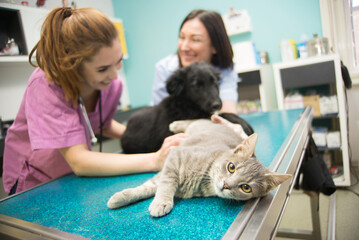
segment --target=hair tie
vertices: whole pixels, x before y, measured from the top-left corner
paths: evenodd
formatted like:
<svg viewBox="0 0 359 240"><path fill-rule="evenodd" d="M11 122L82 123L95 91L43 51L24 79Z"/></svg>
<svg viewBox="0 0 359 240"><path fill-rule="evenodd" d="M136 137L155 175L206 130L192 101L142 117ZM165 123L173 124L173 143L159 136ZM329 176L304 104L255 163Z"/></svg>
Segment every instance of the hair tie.
<svg viewBox="0 0 359 240"><path fill-rule="evenodd" d="M64 7L63 10L63 14L64 18L70 17L72 14L72 8L70 7Z"/></svg>

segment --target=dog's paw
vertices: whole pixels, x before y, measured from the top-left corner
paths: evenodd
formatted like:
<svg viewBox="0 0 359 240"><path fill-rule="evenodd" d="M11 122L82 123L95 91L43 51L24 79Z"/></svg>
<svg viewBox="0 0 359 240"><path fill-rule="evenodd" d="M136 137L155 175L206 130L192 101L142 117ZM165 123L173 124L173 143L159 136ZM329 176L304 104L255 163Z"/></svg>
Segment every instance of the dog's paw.
<svg viewBox="0 0 359 240"><path fill-rule="evenodd" d="M161 217L167 214L172 210L174 205L173 200L161 201L155 198L152 202L149 207L150 215L154 217Z"/></svg>
<svg viewBox="0 0 359 240"><path fill-rule="evenodd" d="M113 209L122 207L129 204L128 197L121 191L116 193L108 200L107 205L110 209Z"/></svg>

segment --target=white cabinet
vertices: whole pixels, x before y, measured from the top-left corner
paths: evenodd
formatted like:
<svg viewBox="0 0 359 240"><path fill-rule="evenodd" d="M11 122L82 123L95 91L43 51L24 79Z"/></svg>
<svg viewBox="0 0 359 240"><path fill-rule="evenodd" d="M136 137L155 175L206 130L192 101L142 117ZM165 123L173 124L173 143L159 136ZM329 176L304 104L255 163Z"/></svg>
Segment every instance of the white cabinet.
<svg viewBox="0 0 359 240"><path fill-rule="evenodd" d="M42 24L50 10L45 9L35 8L12 4L0 3L0 9L1 13L7 16L6 20L2 23L2 27L0 29L1 43L3 44L7 38L15 38L15 40L18 44L20 49L21 55L19 56L0 56L0 62L28 62L28 55L31 51L38 41L40 37L41 28Z"/></svg>
<svg viewBox="0 0 359 240"><path fill-rule="evenodd" d="M334 54L324 56L301 59L294 61L274 64L273 67L275 81L278 109L285 109L284 100L287 94L294 91L298 91L303 95L307 95L304 93L313 93L313 91L322 96L332 95L337 97L338 109L338 114L333 116L319 116L314 118L312 123L313 127L325 127L332 131L339 131L341 146L338 148L326 148L320 149L322 153L330 153L332 165L337 166L340 174L333 175L334 182L338 186L350 186L350 172L348 140L347 112L346 107L345 89L341 73L341 63L338 55Z"/></svg>
<svg viewBox="0 0 359 240"><path fill-rule="evenodd" d="M4 46L8 38L14 38L17 43L18 43L21 55L15 56L0 56L0 72L1 76L0 83L0 115L3 120L11 120L15 118L21 102L27 83L29 77L34 69L28 62L28 55L40 38L41 25L49 12L47 9L40 9L12 4L0 3L0 12L1 16L0 33L1 48Z"/></svg>
<svg viewBox="0 0 359 240"><path fill-rule="evenodd" d="M0 48L4 47L8 38L14 38L19 46L21 55L15 56L0 56L0 73L1 77L0 82L0 117L4 120L8 121L14 119L20 106L22 98L26 88L28 79L35 68L28 63L28 56L33 48L40 39L41 29L43 23L50 11L50 9L28 7L14 4L0 3ZM123 109L130 105L130 100L127 87L125 74L123 68L117 72L123 81L124 85L119 108ZM118 24L123 21L120 19L111 19ZM96 0L92 4L97 5ZM33 62L37 61L33 56ZM104 10L109 9L108 7L104 7Z"/></svg>
<svg viewBox="0 0 359 240"><path fill-rule="evenodd" d="M263 112L277 109L277 104L275 88L272 66L268 64L260 65L255 67L243 69L237 69L239 79L238 88L238 101L248 100L252 101L257 99L260 100L261 107Z"/></svg>

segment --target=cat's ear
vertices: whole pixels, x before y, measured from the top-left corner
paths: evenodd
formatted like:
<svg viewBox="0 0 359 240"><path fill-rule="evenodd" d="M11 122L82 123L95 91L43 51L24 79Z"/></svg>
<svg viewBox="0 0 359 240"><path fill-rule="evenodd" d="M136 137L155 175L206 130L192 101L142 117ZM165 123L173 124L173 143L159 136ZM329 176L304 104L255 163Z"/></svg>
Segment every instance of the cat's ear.
<svg viewBox="0 0 359 240"><path fill-rule="evenodd" d="M253 155L255 148L257 140L258 135L255 133L251 135L248 138L243 141L235 148L234 153L237 154L238 154L245 158L248 158Z"/></svg>
<svg viewBox="0 0 359 240"><path fill-rule="evenodd" d="M268 182L271 190L275 189L277 186L281 184L288 179L291 178L292 175L288 174L283 174L271 173L267 173L266 176L268 178Z"/></svg>

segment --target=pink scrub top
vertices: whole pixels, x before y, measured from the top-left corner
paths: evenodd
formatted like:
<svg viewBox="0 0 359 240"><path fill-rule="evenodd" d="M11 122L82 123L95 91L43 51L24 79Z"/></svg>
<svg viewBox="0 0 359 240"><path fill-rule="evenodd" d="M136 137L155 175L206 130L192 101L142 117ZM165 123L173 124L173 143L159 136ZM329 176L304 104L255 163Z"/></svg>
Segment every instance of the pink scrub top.
<svg viewBox="0 0 359 240"><path fill-rule="evenodd" d="M91 149L90 133L82 113L80 107L74 108L71 106L70 102L65 100L64 92L61 87L52 82L47 81L45 74L39 67L31 75L18 113L14 122L8 130L5 142L3 172L3 182L5 190L8 194L17 181L17 187L16 192L20 192L72 172L70 166L57 149L84 143ZM110 87L101 92L102 100L102 109L103 129L109 126L118 106L123 84L121 80L118 78L113 80ZM99 102L97 102L95 111L88 114L92 128L95 133L99 132L100 127L99 112Z"/></svg>

